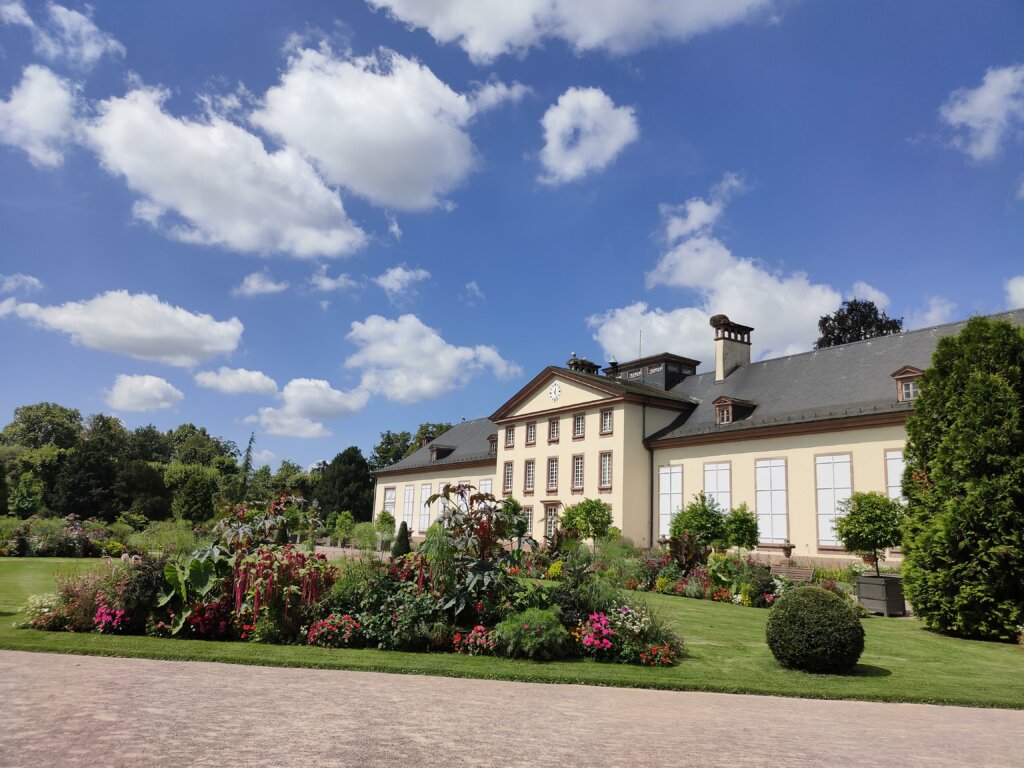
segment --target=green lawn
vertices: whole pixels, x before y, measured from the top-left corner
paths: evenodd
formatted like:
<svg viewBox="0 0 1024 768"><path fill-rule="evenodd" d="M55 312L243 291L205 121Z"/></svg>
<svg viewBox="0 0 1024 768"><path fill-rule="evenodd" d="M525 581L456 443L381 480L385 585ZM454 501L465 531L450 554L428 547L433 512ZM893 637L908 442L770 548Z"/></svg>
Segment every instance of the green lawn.
<svg viewBox="0 0 1024 768"><path fill-rule="evenodd" d="M1024 708L1024 652L1017 646L952 639L925 631L917 621L876 617L865 621L868 644L855 673L839 676L814 675L780 669L764 643L764 626L768 611L659 595L647 596L653 608L671 619L686 641L689 656L678 666L670 669L651 669L583 661L543 663L441 654L420 654L366 650L329 650L317 648L126 637L14 630L11 625L28 594L52 591L55 571L88 567L92 561L1 558L0 563L0 648L34 651L181 660L199 660L262 665L351 669L529 681L767 694L802 697L902 701Z"/></svg>

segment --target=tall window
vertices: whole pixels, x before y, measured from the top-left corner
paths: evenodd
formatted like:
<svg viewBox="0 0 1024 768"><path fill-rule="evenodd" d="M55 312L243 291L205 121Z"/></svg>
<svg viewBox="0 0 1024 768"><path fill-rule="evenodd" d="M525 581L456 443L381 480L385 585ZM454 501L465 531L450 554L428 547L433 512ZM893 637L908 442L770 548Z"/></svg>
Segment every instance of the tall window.
<svg viewBox="0 0 1024 768"><path fill-rule="evenodd" d="M525 441L526 445L534 445L536 442L536 422L530 422L526 424L526 436Z"/></svg>
<svg viewBox="0 0 1024 768"><path fill-rule="evenodd" d="M548 439L549 443L559 442L559 418L553 418L549 420Z"/></svg>
<svg viewBox="0 0 1024 768"><path fill-rule="evenodd" d="M505 429L505 439L504 444L505 448L510 448L514 447L514 440L515 430L514 426L507 426Z"/></svg>
<svg viewBox="0 0 1024 768"><path fill-rule="evenodd" d="M421 484L421 499L420 522L419 528L420 532L425 532L430 524L430 504L428 500L431 495L432 487L430 483Z"/></svg>
<svg viewBox="0 0 1024 768"><path fill-rule="evenodd" d="M890 499L902 499L902 478L905 466L904 458L902 450L887 450L885 453L887 494Z"/></svg>
<svg viewBox="0 0 1024 768"><path fill-rule="evenodd" d="M572 457L572 490L582 490L584 478L584 455L577 454Z"/></svg>
<svg viewBox="0 0 1024 768"><path fill-rule="evenodd" d="M612 453L609 451L600 453L599 460L599 487L602 489L610 489L612 486Z"/></svg>
<svg viewBox="0 0 1024 768"><path fill-rule="evenodd" d="M526 529L527 535L532 536L533 532L533 506L525 506L523 509L523 513L526 519Z"/></svg>
<svg viewBox="0 0 1024 768"><path fill-rule="evenodd" d="M788 540L786 459L773 459L759 460L755 462L756 504L760 542L780 544Z"/></svg>
<svg viewBox="0 0 1024 768"><path fill-rule="evenodd" d="M818 528L819 545L838 546L834 525L839 512L839 504L850 497L852 490L851 456L847 454L816 457L816 481Z"/></svg>
<svg viewBox="0 0 1024 768"><path fill-rule="evenodd" d="M394 518L396 510L396 487L384 488L384 505L383 503L384 510L388 512Z"/></svg>
<svg viewBox="0 0 1024 768"><path fill-rule="evenodd" d="M704 492L717 503L722 510L728 511L731 507L731 464L727 462L709 463L704 465Z"/></svg>
<svg viewBox="0 0 1024 768"><path fill-rule="evenodd" d="M547 491L553 491L557 490L558 484L558 458L549 458L547 464Z"/></svg>
<svg viewBox="0 0 1024 768"><path fill-rule="evenodd" d="M659 471L659 536L668 537L671 519L680 509L682 505L682 466L660 466Z"/></svg>
<svg viewBox="0 0 1024 768"><path fill-rule="evenodd" d="M456 498L457 507L464 512L468 510L468 497L463 494L459 494ZM468 486L468 480L459 480L459 486ZM468 489L466 493L468 494Z"/></svg>
<svg viewBox="0 0 1024 768"><path fill-rule="evenodd" d="M415 486L411 484L405 487L403 507L403 520L407 523L407 528L411 529L413 524L413 514L415 495Z"/></svg>
<svg viewBox="0 0 1024 768"><path fill-rule="evenodd" d="M583 438L585 435L585 414L575 414L573 417L573 435L574 439Z"/></svg>
<svg viewBox="0 0 1024 768"><path fill-rule="evenodd" d="M481 479L478 486L478 491L482 494L491 494L493 489L492 479Z"/></svg>
<svg viewBox="0 0 1024 768"><path fill-rule="evenodd" d="M528 493L533 493L535 486L535 460L530 459L525 461L524 472L524 491Z"/></svg>
<svg viewBox="0 0 1024 768"><path fill-rule="evenodd" d="M545 535L548 537L553 537L558 527L558 505L545 505Z"/></svg>
<svg viewBox="0 0 1024 768"><path fill-rule="evenodd" d="M604 435L613 433L614 415L614 411L611 409L601 410L600 434Z"/></svg>
<svg viewBox="0 0 1024 768"><path fill-rule="evenodd" d="M513 462L509 461L504 463L503 478L503 492L508 493L512 493L513 481Z"/></svg>

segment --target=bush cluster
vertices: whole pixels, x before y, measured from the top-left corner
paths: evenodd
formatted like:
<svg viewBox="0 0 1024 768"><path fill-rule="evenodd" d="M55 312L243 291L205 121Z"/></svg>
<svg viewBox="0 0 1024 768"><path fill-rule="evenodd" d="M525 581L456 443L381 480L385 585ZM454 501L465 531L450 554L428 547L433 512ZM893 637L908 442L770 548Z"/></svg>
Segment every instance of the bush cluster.
<svg viewBox="0 0 1024 768"><path fill-rule="evenodd" d="M843 598L817 586L802 586L791 590L777 601L769 614L766 632L767 645L783 667L811 672L830 673L847 671L856 665L864 649L864 630L860 621Z"/></svg>

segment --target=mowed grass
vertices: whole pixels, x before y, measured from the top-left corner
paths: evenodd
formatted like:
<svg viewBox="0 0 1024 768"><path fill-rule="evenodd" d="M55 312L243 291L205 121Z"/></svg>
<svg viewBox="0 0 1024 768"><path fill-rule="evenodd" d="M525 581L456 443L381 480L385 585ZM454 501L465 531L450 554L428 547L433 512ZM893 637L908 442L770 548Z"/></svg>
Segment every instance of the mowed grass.
<svg viewBox="0 0 1024 768"><path fill-rule="evenodd" d="M55 573L91 567L95 561L0 558L0 649L176 660L196 660L245 664L343 669L541 682L765 694L818 698L921 702L1024 709L1024 651L1013 645L960 640L931 633L914 620L875 618L865 620L866 650L853 673L839 676L810 674L780 669L764 643L764 632L768 611L660 595L646 596L653 609L669 619L685 639L689 655L676 668L658 669L585 661L543 663L445 654L407 653L372 650L331 650L309 647L43 632L11 628L27 596L53 590Z"/></svg>

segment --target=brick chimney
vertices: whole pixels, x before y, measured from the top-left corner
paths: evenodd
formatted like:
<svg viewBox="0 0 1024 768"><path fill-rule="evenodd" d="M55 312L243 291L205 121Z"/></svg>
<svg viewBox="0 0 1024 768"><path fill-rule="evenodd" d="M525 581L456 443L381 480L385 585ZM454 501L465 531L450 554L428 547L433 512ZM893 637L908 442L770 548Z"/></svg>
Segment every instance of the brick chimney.
<svg viewBox="0 0 1024 768"><path fill-rule="evenodd" d="M710 318L710 324L715 330L716 372L716 382L722 381L735 370L750 363L750 335L754 328L734 323L725 315L719 314Z"/></svg>

